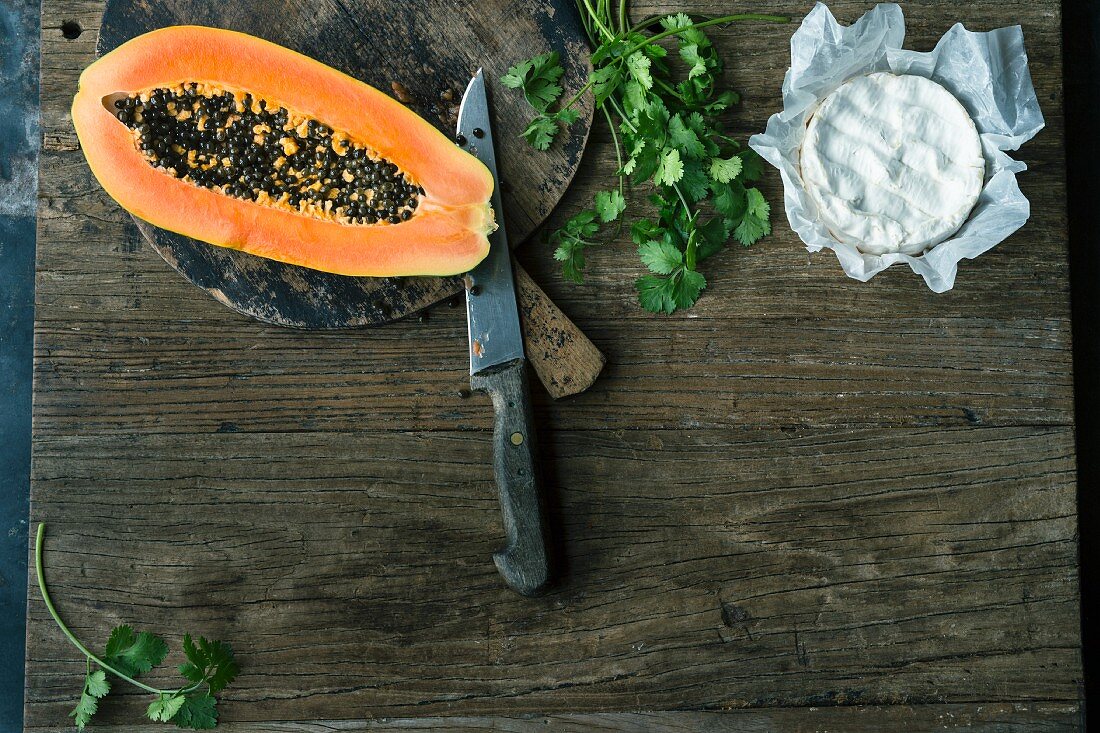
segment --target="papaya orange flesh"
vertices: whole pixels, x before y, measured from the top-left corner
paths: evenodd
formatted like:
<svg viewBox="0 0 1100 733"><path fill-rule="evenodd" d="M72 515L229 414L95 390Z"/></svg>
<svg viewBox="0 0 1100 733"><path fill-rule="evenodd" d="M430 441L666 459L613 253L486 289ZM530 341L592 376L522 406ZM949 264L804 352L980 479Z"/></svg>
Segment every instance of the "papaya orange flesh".
<svg viewBox="0 0 1100 733"><path fill-rule="evenodd" d="M73 121L89 166L106 191L127 210L152 224L206 242L328 272L356 276L447 275L468 271L488 253L487 234L496 226L489 202L494 181L485 166L416 114L378 90L293 51L241 33L197 26L176 26L141 35L98 60L84 71L73 106Z"/></svg>

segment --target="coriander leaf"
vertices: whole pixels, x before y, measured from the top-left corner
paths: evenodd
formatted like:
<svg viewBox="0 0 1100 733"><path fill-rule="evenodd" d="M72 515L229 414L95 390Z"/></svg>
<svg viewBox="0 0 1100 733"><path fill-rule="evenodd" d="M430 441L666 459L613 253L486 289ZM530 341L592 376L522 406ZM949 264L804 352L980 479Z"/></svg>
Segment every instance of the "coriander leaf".
<svg viewBox="0 0 1100 733"><path fill-rule="evenodd" d="M211 693L216 693L225 687L235 679L239 669L229 645L219 641L209 641L200 635L198 645L199 651L205 660L206 681ZM185 640L190 638L186 635Z"/></svg>
<svg viewBox="0 0 1100 733"><path fill-rule="evenodd" d="M636 51L626 58L626 64L631 75L644 89L648 90L653 87L653 79L650 72L652 62L651 59L640 51Z"/></svg>
<svg viewBox="0 0 1100 733"><path fill-rule="evenodd" d="M710 41L702 30L694 27L685 27L676 35L684 42L697 46L701 49L709 49L711 45Z"/></svg>
<svg viewBox="0 0 1100 733"><path fill-rule="evenodd" d="M687 126L702 138L707 136L707 124L701 112L695 111L687 115L684 119Z"/></svg>
<svg viewBox="0 0 1100 733"><path fill-rule="evenodd" d="M505 86L509 88L521 88L525 81L527 74L531 69L533 65L533 60L527 60L511 67L506 75L502 76L500 81Z"/></svg>
<svg viewBox="0 0 1100 733"><path fill-rule="evenodd" d="M98 709L98 703L97 699L86 691L82 693L78 703L74 709L69 713L69 717L73 717L76 727L80 730L84 730L86 726Z"/></svg>
<svg viewBox="0 0 1100 733"><path fill-rule="evenodd" d="M566 222L564 226L551 234L548 239L549 243L555 247L554 258L562 263L563 276L576 283L583 283L583 274L586 264L584 256L584 248L593 243L587 239L597 234L599 226L596 222L596 212L592 210L583 210Z"/></svg>
<svg viewBox="0 0 1100 733"><path fill-rule="evenodd" d="M746 210L741 221L734 231L734 236L744 245L750 245L771 231L769 217L771 208L757 188L751 188L746 191Z"/></svg>
<svg viewBox="0 0 1100 733"><path fill-rule="evenodd" d="M200 730L216 728L217 723L216 699L208 694L188 695L171 720L180 728Z"/></svg>
<svg viewBox="0 0 1100 733"><path fill-rule="evenodd" d="M195 666L201 668L205 667L208 661L204 652L198 648L190 634L185 633L181 645L186 658Z"/></svg>
<svg viewBox="0 0 1100 733"><path fill-rule="evenodd" d="M560 79L564 72L559 62L559 55L556 51L537 56L512 68L500 81L509 88L522 88L528 103L540 112L545 112L549 106L560 97L562 90L561 86L555 83Z"/></svg>
<svg viewBox="0 0 1100 733"><path fill-rule="evenodd" d="M673 301L677 308L688 308L695 304L701 292L706 286L706 279L698 272L684 268L675 280L672 290Z"/></svg>
<svg viewBox="0 0 1100 733"><path fill-rule="evenodd" d="M770 222L761 220L755 217L746 215L734 230L734 235L741 244L748 246L752 244L770 232Z"/></svg>
<svg viewBox="0 0 1100 733"><path fill-rule="evenodd" d="M564 108L553 114L553 118L558 122L562 123L568 126L576 122L579 118L579 113L575 110L571 108Z"/></svg>
<svg viewBox="0 0 1100 733"><path fill-rule="evenodd" d="M110 689L110 683L107 679L104 671L101 669L90 673L86 676L85 683L85 691L94 697L101 698L107 695Z"/></svg>
<svg viewBox="0 0 1100 733"><path fill-rule="evenodd" d="M643 145L638 151L623 167L624 175L633 175L635 181L642 182L652 177L657 170L661 160L660 151L655 145L645 144L643 140Z"/></svg>
<svg viewBox="0 0 1100 733"><path fill-rule="evenodd" d="M598 232L599 226L595 222L596 216L594 211L590 210L583 210L567 221L567 228L576 236L582 238L592 237Z"/></svg>
<svg viewBox="0 0 1100 733"><path fill-rule="evenodd" d="M645 310L656 313L664 313L671 314L676 309L672 296L672 286L670 278L653 275L645 275L638 279L635 284L640 304Z"/></svg>
<svg viewBox="0 0 1100 733"><path fill-rule="evenodd" d="M586 243L573 238L561 238L558 243L553 255L556 260L562 262L562 269L563 277L575 283L582 283L584 279L583 272L586 266L584 251Z"/></svg>
<svg viewBox="0 0 1100 733"><path fill-rule="evenodd" d="M704 147L695 131L685 124L681 116L679 114L671 116L668 125L669 142L687 157L697 159L703 157L705 153Z"/></svg>
<svg viewBox="0 0 1100 733"><path fill-rule="evenodd" d="M686 107L694 109L702 109L709 114L713 114L706 109L708 92L712 81L708 75L704 77L688 78L677 84L676 88Z"/></svg>
<svg viewBox="0 0 1100 733"><path fill-rule="evenodd" d="M630 119L636 119L646 106L646 88L635 79L630 79L624 84L623 91L623 102L624 110Z"/></svg>
<svg viewBox="0 0 1100 733"><path fill-rule="evenodd" d="M77 705L70 714L79 730L83 730L98 708L98 698L104 697L110 691L110 685L103 670L90 671L85 675L84 687Z"/></svg>
<svg viewBox="0 0 1100 733"><path fill-rule="evenodd" d="M522 137L528 141L536 150L547 150L556 134L559 130L558 124L551 118L544 115L534 118L522 134Z"/></svg>
<svg viewBox="0 0 1100 733"><path fill-rule="evenodd" d="M589 75L597 107L601 106L608 97L618 89L623 79L619 66L613 65L597 68Z"/></svg>
<svg viewBox="0 0 1100 733"><path fill-rule="evenodd" d="M621 40L606 41L599 46L591 55L590 62L593 67L599 66L609 59L621 57L623 53L630 45L635 45L634 41Z"/></svg>
<svg viewBox="0 0 1100 733"><path fill-rule="evenodd" d="M625 210L626 206L626 202L622 193L616 189L612 191L600 191L595 194L595 210L601 222L606 223L610 222L618 218Z"/></svg>
<svg viewBox="0 0 1100 733"><path fill-rule="evenodd" d="M654 182L659 185L674 185L683 175L684 168L678 150L674 148L666 148L661 155L654 176Z"/></svg>
<svg viewBox="0 0 1100 733"><path fill-rule="evenodd" d="M659 97L651 96L644 110L636 119L637 134L648 141L652 141L654 147L659 148L664 147L664 142L667 136L667 127L669 120L669 112L663 101Z"/></svg>
<svg viewBox="0 0 1100 733"><path fill-rule="evenodd" d="M711 160L710 170L709 170L711 178L722 183L728 183L737 177L742 172L742 161L740 157L734 156L727 159L715 158Z"/></svg>
<svg viewBox="0 0 1100 733"><path fill-rule="evenodd" d="M683 264L683 253L673 245L659 241L650 240L642 244L639 248L639 255L642 262L653 272L660 275L668 275L680 268Z"/></svg>
<svg viewBox="0 0 1100 733"><path fill-rule="evenodd" d="M718 95L714 100L707 104L704 108L707 114L714 115L729 108L733 105L738 103L740 98L737 93L730 91L725 91Z"/></svg>
<svg viewBox="0 0 1100 733"><path fill-rule="evenodd" d="M746 197L744 188L739 182L735 181L731 183L712 183L711 188L713 195L713 203L716 211L728 218L737 219L744 213L746 206Z"/></svg>
<svg viewBox="0 0 1100 733"><path fill-rule="evenodd" d="M720 134L718 130L709 126L702 115L697 111L684 116L685 123L699 138L702 142L707 157L716 157L721 152L719 146L711 137Z"/></svg>
<svg viewBox="0 0 1100 733"><path fill-rule="evenodd" d="M662 59L667 56L668 52L664 47L655 43L645 43L645 37L640 34L632 34L633 44L636 45L640 43L644 43L641 50L653 60L657 60Z"/></svg>
<svg viewBox="0 0 1100 733"><path fill-rule="evenodd" d="M639 246L652 239L661 239L664 234L664 230L656 223L648 219L640 219L633 224L631 228L631 233L632 241Z"/></svg>
<svg viewBox="0 0 1100 733"><path fill-rule="evenodd" d="M661 19L660 24L667 30L672 31L676 31L684 29L692 25L690 17L682 12L673 15L669 15Z"/></svg>
<svg viewBox="0 0 1100 733"><path fill-rule="evenodd" d="M682 59L689 67L688 78L691 79L706 74L708 70L707 59L700 54L698 45L690 43L680 46L679 53Z"/></svg>
<svg viewBox="0 0 1100 733"><path fill-rule="evenodd" d="M193 683L200 683L204 681L205 677L204 667L197 666L191 662L187 662L182 664L178 668L179 672L184 678Z"/></svg>
<svg viewBox="0 0 1100 733"><path fill-rule="evenodd" d="M119 625L113 629L105 648L105 656L115 656L121 653L122 650L128 648L134 644L135 636L133 628L127 625Z"/></svg>
<svg viewBox="0 0 1100 733"><path fill-rule="evenodd" d="M762 219L768 219L770 212L770 206L765 199L759 190L755 188L750 188L746 190L747 200L747 214Z"/></svg>
<svg viewBox="0 0 1100 733"><path fill-rule="evenodd" d="M106 647L104 661L127 676L134 677L149 671L153 667L162 663L168 652L168 647L162 639L148 632L135 633L131 626L121 625L113 630Z"/></svg>
<svg viewBox="0 0 1100 733"><path fill-rule="evenodd" d="M183 695L171 695L166 693L162 693L147 707L147 717L156 722L167 722L173 718L184 704L186 699Z"/></svg>
<svg viewBox="0 0 1100 733"><path fill-rule="evenodd" d="M553 75L545 76L532 80L524 89L525 95L532 106L539 110L544 111L561 96L563 90L561 86L551 81L560 77L562 73L561 67L556 67Z"/></svg>
<svg viewBox="0 0 1100 733"><path fill-rule="evenodd" d="M723 249L730 235L729 229L721 217L714 217L704 223L697 225L696 230L698 234L696 255L697 261L705 260Z"/></svg>
<svg viewBox="0 0 1100 733"><path fill-rule="evenodd" d="M696 160L689 160L684 163L684 172L679 184L681 189L692 203L696 202L704 198L708 194L709 181L701 163Z"/></svg>
<svg viewBox="0 0 1100 733"><path fill-rule="evenodd" d="M742 162L743 170L741 178L745 181L750 182L757 180L763 176L765 168L763 160L760 155L750 149L737 153Z"/></svg>

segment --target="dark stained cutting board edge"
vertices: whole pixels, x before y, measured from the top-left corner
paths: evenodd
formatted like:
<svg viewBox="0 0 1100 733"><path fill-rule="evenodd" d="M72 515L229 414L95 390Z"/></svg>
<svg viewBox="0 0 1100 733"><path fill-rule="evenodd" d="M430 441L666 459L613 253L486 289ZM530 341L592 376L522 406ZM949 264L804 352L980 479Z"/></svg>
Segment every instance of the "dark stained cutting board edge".
<svg viewBox="0 0 1100 733"><path fill-rule="evenodd" d="M256 0L212 5L191 0L108 0L97 44L98 56L139 34L167 25L192 23L230 28L251 33L315 57L391 94L391 82L399 82L411 99L408 105L449 135L453 130L452 115L470 74L483 65L490 81L507 221L513 244L527 239L548 215L575 175L591 128L593 110L590 98L580 100L581 119L546 152L533 151L517 134L533 113L517 92L503 88L497 80L508 67L544 47L559 50L566 73L562 82L567 94L583 85L587 72L586 41L571 1L529 2L529 10L496 0L457 7L438 0L399 6L389 0L367 0L352 6L337 0L318 2L271 23ZM324 273L198 242L134 218L143 236L169 265L220 302L238 312L270 324L307 329L333 329L385 324L415 313L462 291L461 277L356 278ZM442 27L447 29L411 34L408 29ZM439 80L443 78L451 100L444 101ZM396 16L398 28L378 20Z"/></svg>

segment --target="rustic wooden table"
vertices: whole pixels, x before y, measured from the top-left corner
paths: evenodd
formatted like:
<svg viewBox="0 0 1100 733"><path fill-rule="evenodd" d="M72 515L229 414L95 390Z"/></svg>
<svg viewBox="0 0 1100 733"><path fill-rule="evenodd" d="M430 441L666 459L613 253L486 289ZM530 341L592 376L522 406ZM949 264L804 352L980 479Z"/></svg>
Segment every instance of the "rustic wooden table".
<svg viewBox="0 0 1100 733"><path fill-rule="evenodd" d="M1027 228L975 262L963 262L956 290L935 296L913 274L894 268L864 285L845 278L830 254L808 255L778 214L775 234L748 251L735 248L707 263L710 288L694 310L669 318L646 315L633 302L637 264L626 241L595 250L586 286L563 284L545 245L524 248L522 263L610 357L604 377L586 394L558 403L537 395L550 502L563 565L562 584L544 599L526 600L504 590L489 559L502 533L489 464L491 415L486 399L460 396L468 381L463 309L436 306L428 318L373 330L309 333L264 326L224 309L165 265L89 175L67 115L79 71L92 58L101 0L44 0L42 21L42 156L39 210L32 520L49 522L48 565L59 608L79 636L99 644L112 624L127 622L164 633L175 649L183 630L231 641L245 669L221 705L226 731L537 730L929 730L968 723L981 730L1073 730L1081 726L1073 409L1066 230L1059 3L1048 0L906 3L910 48L927 49L956 19L977 30L1022 23L1048 127L1019 154L1032 168L1019 179L1034 211ZM734 124L744 138L776 110L793 27L741 26L717 32L733 85L746 93ZM28 642L27 725L35 731L65 730L84 665L53 625L33 589ZM578 180L554 218L560 222L606 183L613 156L606 130L596 129ZM143 697L123 695L104 704L102 725L139 721ZM730 11L729 3L637 3L635 15L669 10ZM752 9L802 16L811 3L760 2ZM871 4L838 0L832 9L848 23ZM779 177L769 174L767 195L780 201ZM78 38L62 33L65 21L80 25Z"/></svg>

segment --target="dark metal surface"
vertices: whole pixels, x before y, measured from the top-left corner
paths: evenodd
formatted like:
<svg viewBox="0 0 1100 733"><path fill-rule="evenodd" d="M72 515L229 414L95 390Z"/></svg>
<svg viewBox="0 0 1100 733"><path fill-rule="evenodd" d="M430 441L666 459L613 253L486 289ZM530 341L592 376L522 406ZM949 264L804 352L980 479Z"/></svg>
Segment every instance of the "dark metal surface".
<svg viewBox="0 0 1100 733"><path fill-rule="evenodd" d="M174 24L210 25L250 33L301 52L394 95L449 135L454 128L457 103L464 85L480 63L488 63L494 82L509 66L538 49L551 48L560 53L565 71L561 84L567 89L579 89L587 75L585 37L571 0L526 0L522 3L488 2L457 6L447 0L426 0L412 5L385 0L346 3L335 0L280 5L275 17L270 2L256 0L216 3L199 0L107 0L96 49L101 54L144 32ZM459 277L356 278L324 273L198 242L138 221L142 234L173 268L227 306L265 322L300 328L323 329L383 324L416 312L463 290ZM522 241L543 221L569 185L580 161L593 115L588 97L579 105L581 119L550 152L534 157L519 134L532 114L520 94L512 94L497 109L498 135L507 137L497 150L513 183L505 192L514 241ZM510 30L505 37L494 35L494 29L505 26ZM425 29L410 35L408 28Z"/></svg>
<svg viewBox="0 0 1100 733"><path fill-rule="evenodd" d="M0 4L0 731L22 730L25 640L29 478L35 224L39 138L38 112L39 6L37 0L12 0Z"/></svg>
<svg viewBox="0 0 1100 733"><path fill-rule="evenodd" d="M1096 124L1100 111L1100 0L1071 0L1063 3L1064 60L1067 157L1067 175L1073 329L1078 476L1078 505L1080 570L1086 702L1088 708L1100 704L1100 538L1095 529L1100 520L1100 404L1100 238L1100 185L1096 182L1100 165L1100 146L1096 142Z"/></svg>

